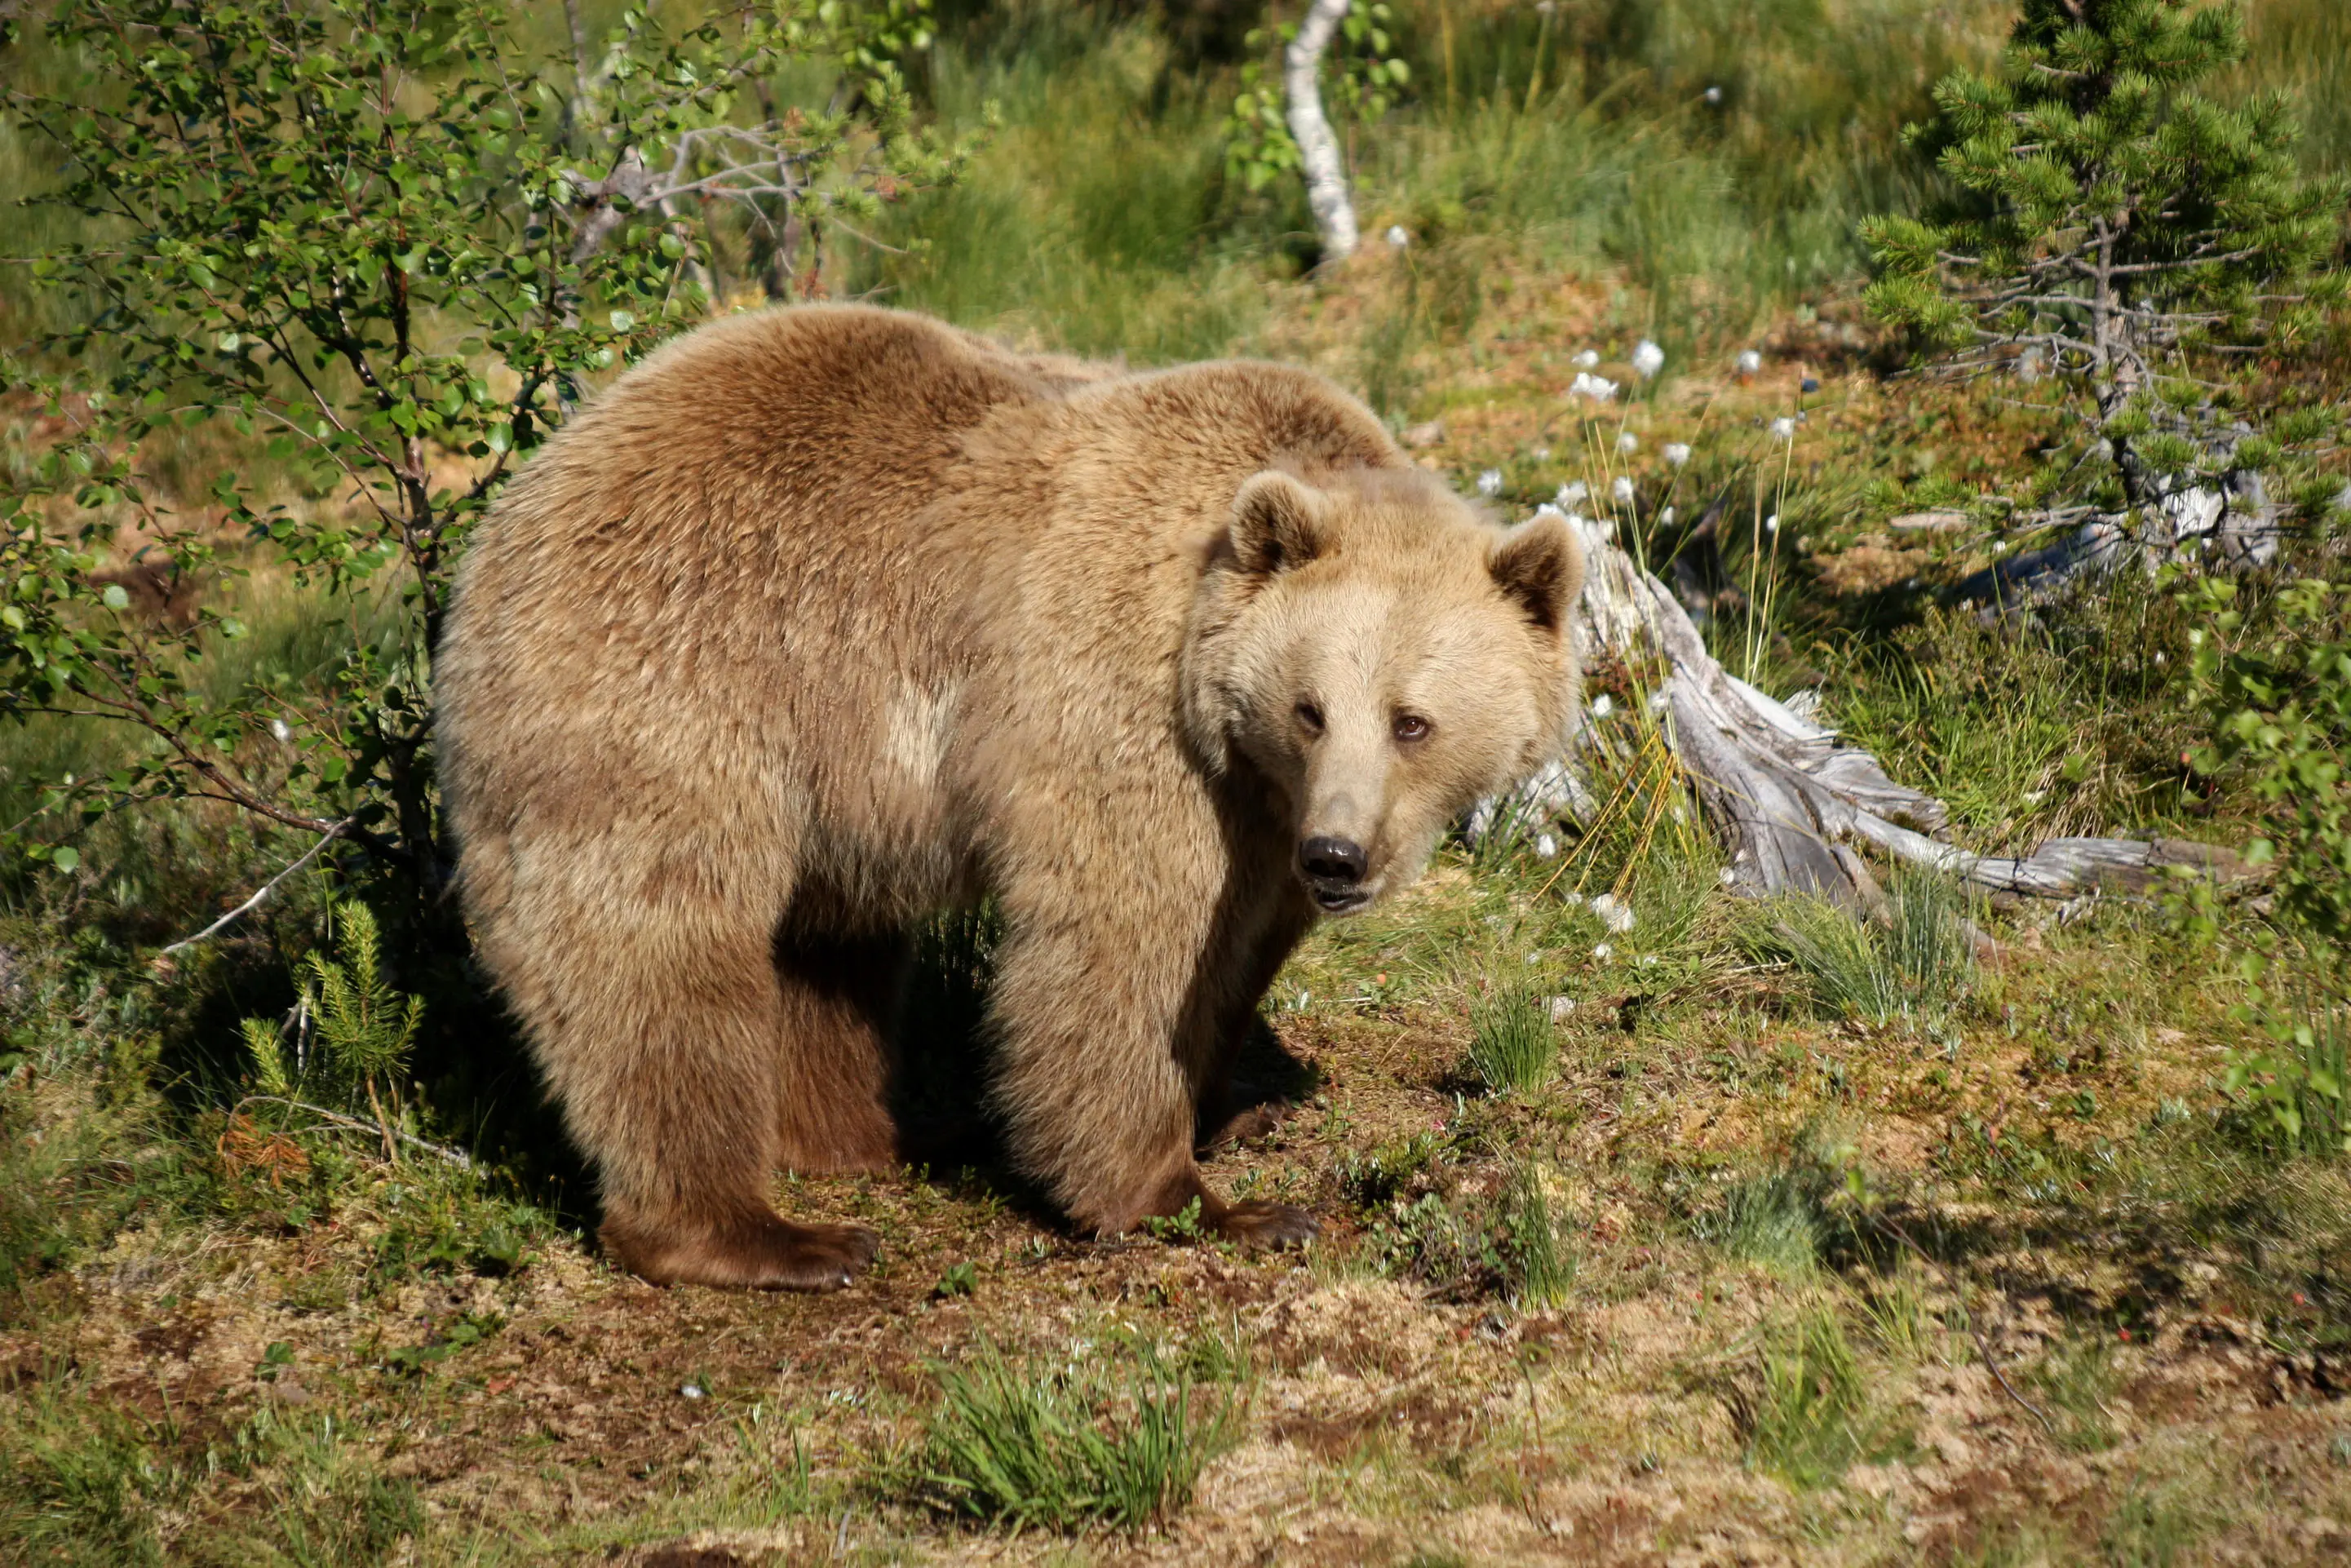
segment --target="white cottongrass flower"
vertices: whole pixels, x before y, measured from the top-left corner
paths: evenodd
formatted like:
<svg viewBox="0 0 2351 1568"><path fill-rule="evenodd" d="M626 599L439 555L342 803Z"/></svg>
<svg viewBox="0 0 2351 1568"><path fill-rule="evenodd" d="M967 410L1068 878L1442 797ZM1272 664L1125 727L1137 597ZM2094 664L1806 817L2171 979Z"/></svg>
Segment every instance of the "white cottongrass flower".
<svg viewBox="0 0 2351 1568"><path fill-rule="evenodd" d="M1499 494L1503 485L1503 475L1499 468L1490 468L1481 472L1477 478L1476 486L1480 495L1490 497Z"/></svg>
<svg viewBox="0 0 2351 1568"><path fill-rule="evenodd" d="M1589 905L1593 913L1601 919L1611 935L1623 935L1631 931L1637 922L1632 908L1611 894L1604 893L1592 898Z"/></svg>
<svg viewBox="0 0 2351 1568"><path fill-rule="evenodd" d="M1654 378L1661 370L1665 361L1665 354L1661 348L1652 340L1644 339L1636 345L1630 361L1636 375L1643 380Z"/></svg>
<svg viewBox="0 0 2351 1568"><path fill-rule="evenodd" d="M1676 519L1676 508L1669 506L1663 508L1658 519L1661 526L1670 528Z"/></svg>
<svg viewBox="0 0 2351 1568"><path fill-rule="evenodd" d="M1615 446L1620 454L1630 455L1638 450L1640 438L1633 431L1621 432Z"/></svg>
<svg viewBox="0 0 2351 1568"><path fill-rule="evenodd" d="M1605 402L1613 399L1618 390L1618 384L1613 381L1586 372L1579 372L1569 388L1569 395L1588 397L1595 402Z"/></svg>
<svg viewBox="0 0 2351 1568"><path fill-rule="evenodd" d="M1752 375L1760 372L1762 361L1759 351L1750 349L1740 352L1737 358L1736 365L1738 372L1742 375Z"/></svg>
<svg viewBox="0 0 2351 1568"><path fill-rule="evenodd" d="M1552 502L1543 502L1537 506L1530 520L1537 520L1548 517L1555 517L1571 523L1574 520L1558 506Z"/></svg>
<svg viewBox="0 0 2351 1568"><path fill-rule="evenodd" d="M1605 718L1613 713L1614 707L1612 695L1603 693L1593 699L1589 706L1589 710L1592 716L1598 718Z"/></svg>
<svg viewBox="0 0 2351 1568"><path fill-rule="evenodd" d="M1588 497L1588 486L1581 480L1565 483L1559 488L1555 497L1556 504L1562 508L1572 508Z"/></svg>
<svg viewBox="0 0 2351 1568"><path fill-rule="evenodd" d="M293 734L282 718L272 717L269 726L272 735L281 744L290 742Z"/></svg>
<svg viewBox="0 0 2351 1568"><path fill-rule="evenodd" d="M1783 416L1774 420L1769 429L1773 438L1784 442L1792 442L1795 430L1795 421L1791 417Z"/></svg>
<svg viewBox="0 0 2351 1568"><path fill-rule="evenodd" d="M1780 518L1778 514L1774 513L1767 517L1764 524L1765 529L1768 533L1777 534L1780 528Z"/></svg>
<svg viewBox="0 0 2351 1568"><path fill-rule="evenodd" d="M1536 854L1540 859L1546 860L1556 858L1558 852L1558 842L1553 835L1546 832L1538 835L1534 846Z"/></svg>
<svg viewBox="0 0 2351 1568"><path fill-rule="evenodd" d="M1391 225L1384 235L1386 243L1394 248L1401 249L1406 247L1410 242L1410 235L1402 225Z"/></svg>
<svg viewBox="0 0 2351 1568"><path fill-rule="evenodd" d="M680 1393L687 1400L699 1400L705 1396L705 1390L693 1383L681 1386Z"/></svg>
<svg viewBox="0 0 2351 1568"><path fill-rule="evenodd" d="M1586 371L1596 368L1601 361L1600 357L1596 351L1587 349L1574 355L1571 361L1578 369Z"/></svg>
<svg viewBox="0 0 2351 1568"><path fill-rule="evenodd" d="M1722 88L1718 85L1710 85L1705 90L1702 96L1708 105L1719 105L1723 99L1724 95Z"/></svg>
<svg viewBox="0 0 2351 1568"><path fill-rule="evenodd" d="M1677 468L1686 465L1691 455L1691 446L1685 443L1668 443L1662 449L1662 455L1668 465Z"/></svg>
<svg viewBox="0 0 2351 1568"><path fill-rule="evenodd" d="M1593 945L1592 955L1594 958L1604 962L1613 956L1614 947L1608 943L1604 942Z"/></svg>
<svg viewBox="0 0 2351 1568"><path fill-rule="evenodd" d="M1614 481L1613 495L1615 504L1621 507L1632 507L1635 498L1635 486L1630 477L1619 476Z"/></svg>

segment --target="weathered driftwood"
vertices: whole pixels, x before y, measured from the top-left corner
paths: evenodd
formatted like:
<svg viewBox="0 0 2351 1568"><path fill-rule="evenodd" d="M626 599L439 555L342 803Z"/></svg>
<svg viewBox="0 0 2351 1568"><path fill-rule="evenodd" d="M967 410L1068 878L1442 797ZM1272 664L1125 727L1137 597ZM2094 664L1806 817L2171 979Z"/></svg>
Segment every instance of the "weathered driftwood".
<svg viewBox="0 0 2351 1568"><path fill-rule="evenodd" d="M1750 895L1802 891L1855 905L1872 901L1876 887L1855 846L1865 842L1887 856L1956 875L1995 894L2068 898L2091 891L2143 892L2170 865L2194 865L2224 878L2240 869L2229 852L2172 840L2055 839L2023 859L1977 855L1949 842L1949 812L1934 797L1894 782L1873 757L1814 721L1812 694L1781 703L1730 674L1708 653L1691 617L1668 589L1614 542L1612 524L1577 517L1588 565L1578 625L1587 663L1613 659L1651 687L1668 745L1689 779L1702 810L1730 852L1729 883ZM1588 749L1589 734L1572 738L1568 755L1510 798L1483 805L1469 824L1475 836L1506 822L1560 816L1588 820L1594 805L1576 762Z"/></svg>

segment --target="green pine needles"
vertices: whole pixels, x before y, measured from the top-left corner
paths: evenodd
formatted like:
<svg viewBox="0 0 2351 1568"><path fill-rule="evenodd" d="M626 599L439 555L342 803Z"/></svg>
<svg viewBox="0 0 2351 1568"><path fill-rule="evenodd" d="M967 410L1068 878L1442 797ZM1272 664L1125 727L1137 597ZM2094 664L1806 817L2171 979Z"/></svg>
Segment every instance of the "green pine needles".
<svg viewBox="0 0 2351 1568"><path fill-rule="evenodd" d="M1938 116L1907 133L1947 181L1949 199L1922 218L1878 217L1862 226L1879 272L1868 296L1872 309L1968 370L2000 366L2059 386L2080 464L2052 463L2050 482L2024 501L2024 524L2101 522L2147 543L2158 521L2169 524L2168 547L2189 536L2259 541L2281 526L2260 475L2320 437L2331 421L2290 409L2270 433L2248 423L2235 371L2252 351L2299 351L2322 329L2325 308L2346 298L2346 277L2329 267L2346 201L2342 182L2303 179L2294 158L2298 128L2282 94L2229 106L2199 93L2198 85L2246 53L2238 7L2184 0L2026 0L1997 70L1953 72L1936 86ZM2292 501L2312 515L2326 510L2333 494L2305 472Z"/></svg>
<svg viewBox="0 0 2351 1568"><path fill-rule="evenodd" d="M339 1098L371 1115L388 1162L399 1163L404 1113L399 1088L423 1015L422 998L392 989L382 976L381 932L372 912L357 901L345 901L331 908L329 932L340 956L315 949L305 957L308 977L303 987L298 1032L308 1030L290 1072L280 1029L266 1020L247 1019L242 1027L260 1092L274 1098Z"/></svg>

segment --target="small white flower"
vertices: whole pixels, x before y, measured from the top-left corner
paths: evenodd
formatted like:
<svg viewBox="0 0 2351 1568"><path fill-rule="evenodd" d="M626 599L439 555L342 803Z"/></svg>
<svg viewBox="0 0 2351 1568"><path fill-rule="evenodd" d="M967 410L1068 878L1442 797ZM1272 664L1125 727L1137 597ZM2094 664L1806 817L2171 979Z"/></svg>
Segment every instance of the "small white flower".
<svg viewBox="0 0 2351 1568"><path fill-rule="evenodd" d="M699 1400L705 1396L705 1391L696 1385L689 1384L683 1386L680 1391L682 1396L690 1400Z"/></svg>
<svg viewBox="0 0 2351 1568"><path fill-rule="evenodd" d="M1562 522L1570 522L1573 520L1555 504L1552 502L1544 502L1537 506L1531 520L1538 520L1548 517L1560 518Z"/></svg>
<svg viewBox="0 0 2351 1568"><path fill-rule="evenodd" d="M1795 421L1790 417L1783 416L1773 421L1770 428L1771 437L1783 442L1792 442L1795 430Z"/></svg>
<svg viewBox="0 0 2351 1568"><path fill-rule="evenodd" d="M1637 961L1641 967L1655 967L1658 961L1655 955L1645 955Z"/></svg>
<svg viewBox="0 0 2351 1568"><path fill-rule="evenodd" d="M1616 444L1619 454L1630 455L1638 450L1639 439L1635 432L1625 431L1620 434Z"/></svg>
<svg viewBox="0 0 2351 1568"><path fill-rule="evenodd" d="M1592 913L1600 917L1611 935L1623 935L1632 930L1636 923L1635 913L1629 905L1620 901L1612 894L1604 893L1593 897L1590 903Z"/></svg>
<svg viewBox="0 0 2351 1568"><path fill-rule="evenodd" d="M2002 539L1994 541L1991 547L1992 554L1999 555L2004 553L2008 546L2007 540Z"/></svg>
<svg viewBox="0 0 2351 1568"><path fill-rule="evenodd" d="M1572 508L1584 500L1588 495L1587 486L1581 480L1562 484L1555 497L1556 504L1562 508Z"/></svg>
<svg viewBox="0 0 2351 1568"><path fill-rule="evenodd" d="M1592 955L1594 958L1604 962L1613 956L1613 946L1605 941L1595 945L1592 949Z"/></svg>
<svg viewBox="0 0 2351 1568"><path fill-rule="evenodd" d="M1536 854L1540 859L1548 860L1557 857L1558 852L1558 844L1554 836L1549 833L1538 834L1534 846Z"/></svg>
<svg viewBox="0 0 2351 1568"><path fill-rule="evenodd" d="M1723 89L1718 85L1711 85L1705 89L1702 97L1708 105L1719 105L1723 99Z"/></svg>
<svg viewBox="0 0 2351 1568"><path fill-rule="evenodd" d="M1401 249L1406 247L1410 242L1410 237L1406 230L1401 225L1393 225L1386 231L1385 237L1386 243L1395 248Z"/></svg>
<svg viewBox="0 0 2351 1568"><path fill-rule="evenodd" d="M1668 465L1677 468L1686 465L1691 455L1691 447L1686 443L1668 443L1662 449L1662 454Z"/></svg>
<svg viewBox="0 0 2351 1568"><path fill-rule="evenodd" d="M1499 493L1503 484L1503 475L1499 469L1490 468L1481 472L1477 478L1476 486L1480 495L1490 497Z"/></svg>
<svg viewBox="0 0 2351 1568"><path fill-rule="evenodd" d="M1565 1023L1576 1006L1573 998L1566 996L1555 996L1549 998L1548 1009L1551 1021L1554 1024Z"/></svg>
<svg viewBox="0 0 2351 1568"><path fill-rule="evenodd" d="M1614 707L1612 695L1604 692L1593 699L1590 705L1590 712L1595 717L1604 718L1610 716Z"/></svg>
<svg viewBox="0 0 2351 1568"><path fill-rule="evenodd" d="M1761 366L1761 359L1759 351L1748 349L1738 355L1736 364L1738 372L1742 375L1753 375L1760 372Z"/></svg>
<svg viewBox="0 0 2351 1568"><path fill-rule="evenodd" d="M1597 367L1600 362L1600 357L1596 351L1587 349L1574 355L1571 362L1579 369L1587 371Z"/></svg>
<svg viewBox="0 0 2351 1568"><path fill-rule="evenodd" d="M1579 372L1569 388L1569 396L1587 397L1595 402L1605 402L1612 400L1619 386L1613 381L1586 372Z"/></svg>
<svg viewBox="0 0 2351 1568"><path fill-rule="evenodd" d="M1767 532L1776 534L1780 527L1780 518L1777 513L1767 516L1764 526Z"/></svg>
<svg viewBox="0 0 2351 1568"><path fill-rule="evenodd" d="M1635 497L1635 486L1629 477L1618 476L1614 482L1612 493L1616 505L1628 507L1634 504Z"/></svg>
<svg viewBox="0 0 2351 1568"><path fill-rule="evenodd" d="M274 738L282 744L291 742L292 731L281 718L273 717L269 727Z"/></svg>
<svg viewBox="0 0 2351 1568"><path fill-rule="evenodd" d="M1550 461L1552 450L1546 446L1539 446L1532 449L1531 455L1536 463L1544 463Z"/></svg>
<svg viewBox="0 0 2351 1568"><path fill-rule="evenodd" d="M1661 348L1652 340L1644 339L1636 345L1630 361L1637 376L1644 380L1654 378L1661 370L1665 361L1665 354Z"/></svg>
<svg viewBox="0 0 2351 1568"><path fill-rule="evenodd" d="M1673 525L1676 516L1676 508L1670 506L1664 507L1660 514L1659 518L1660 525L1668 528Z"/></svg>
<svg viewBox="0 0 2351 1568"><path fill-rule="evenodd" d="M1727 887L1732 885L1736 880L1736 873L1730 866L1724 866L1719 870L1719 881L1720 884Z"/></svg>

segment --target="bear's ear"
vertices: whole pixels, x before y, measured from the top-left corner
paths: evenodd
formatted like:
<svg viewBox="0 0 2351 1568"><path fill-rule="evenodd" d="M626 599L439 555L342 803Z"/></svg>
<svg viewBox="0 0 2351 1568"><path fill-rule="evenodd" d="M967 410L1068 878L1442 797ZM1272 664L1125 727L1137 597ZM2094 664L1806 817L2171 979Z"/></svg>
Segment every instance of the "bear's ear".
<svg viewBox="0 0 2351 1568"><path fill-rule="evenodd" d="M1555 634L1563 629L1583 581L1584 570L1582 548L1564 518L1555 514L1543 514L1509 531L1492 549L1489 566L1497 586L1541 628Z"/></svg>
<svg viewBox="0 0 2351 1568"><path fill-rule="evenodd" d="M1259 473L1243 484L1236 497L1229 535L1235 555L1243 570L1254 576L1268 577L1302 565L1315 559L1324 549L1319 528L1324 508L1317 493L1293 476L1275 469Z"/></svg>

